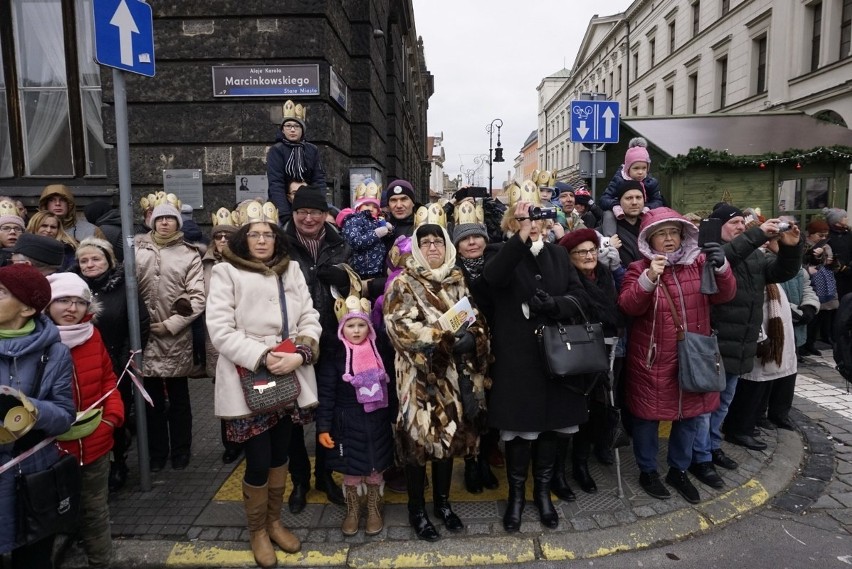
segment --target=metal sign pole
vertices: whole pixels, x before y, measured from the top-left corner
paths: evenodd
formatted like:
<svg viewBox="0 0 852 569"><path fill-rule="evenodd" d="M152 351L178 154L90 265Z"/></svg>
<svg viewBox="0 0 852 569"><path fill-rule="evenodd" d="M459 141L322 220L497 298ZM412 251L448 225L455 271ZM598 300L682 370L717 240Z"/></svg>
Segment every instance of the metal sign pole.
<svg viewBox="0 0 852 569"><path fill-rule="evenodd" d="M592 200L596 200L597 196L596 193L596 182L597 174L596 161L596 157L597 145L596 144L592 146L590 153L591 159L591 194Z"/></svg>
<svg viewBox="0 0 852 569"><path fill-rule="evenodd" d="M141 341L138 302L138 284L136 276L135 263L132 195L131 190L129 144L125 80L123 72L117 69L112 69L116 128L116 143L122 232L123 236L125 282L131 351L136 352L135 359L138 369L142 370ZM140 486L143 491L150 491L152 486L150 469L146 414L146 402L138 389L134 389L136 412L137 438L137 449L139 462Z"/></svg>

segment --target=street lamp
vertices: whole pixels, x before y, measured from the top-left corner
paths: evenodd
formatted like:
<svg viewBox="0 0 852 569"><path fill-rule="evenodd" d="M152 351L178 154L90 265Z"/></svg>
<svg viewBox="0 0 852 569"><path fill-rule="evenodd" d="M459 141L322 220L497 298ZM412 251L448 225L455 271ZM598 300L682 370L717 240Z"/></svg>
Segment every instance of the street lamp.
<svg viewBox="0 0 852 569"><path fill-rule="evenodd" d="M493 162L504 162L503 153L500 140L500 131L503 125L503 121L499 118L494 118L486 128L486 131L489 135L489 161L489 196L492 197L493 187ZM493 132L495 124L497 128L497 148L493 149Z"/></svg>

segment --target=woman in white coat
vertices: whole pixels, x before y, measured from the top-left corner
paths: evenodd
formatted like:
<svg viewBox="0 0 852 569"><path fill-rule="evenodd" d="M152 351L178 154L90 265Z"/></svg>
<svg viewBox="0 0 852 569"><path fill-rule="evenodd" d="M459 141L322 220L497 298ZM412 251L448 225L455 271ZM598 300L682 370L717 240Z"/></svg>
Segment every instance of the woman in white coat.
<svg viewBox="0 0 852 569"><path fill-rule="evenodd" d="M294 553L300 550L300 540L280 524L280 513L284 494L288 459L287 452L292 425L288 410L269 412L252 412L246 404L235 365L256 371L263 364L274 374L285 374L294 371L302 389L297 402L299 408L306 409L318 405L316 382L313 365L318 355L321 328L306 283L297 263L289 259L284 234L277 225L277 213L272 205L253 202L240 213L242 227L230 236L222 261L213 267L207 309L207 326L210 339L219 353L216 371L215 396L215 414L225 420L228 441L245 443L246 469L243 481L243 493L252 550L257 564L262 567L273 567L277 561L272 541L286 552ZM270 351L285 338L290 338L296 346L296 353L280 353ZM282 334L285 321L288 329Z"/></svg>

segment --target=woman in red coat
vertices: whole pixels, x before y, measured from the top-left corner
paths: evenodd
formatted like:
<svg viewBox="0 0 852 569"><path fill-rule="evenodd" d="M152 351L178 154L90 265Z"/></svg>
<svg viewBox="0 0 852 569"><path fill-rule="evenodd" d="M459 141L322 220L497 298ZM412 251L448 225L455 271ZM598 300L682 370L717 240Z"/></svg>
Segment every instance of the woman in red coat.
<svg viewBox="0 0 852 569"><path fill-rule="evenodd" d="M672 421L667 461L670 468L665 480L692 504L701 499L686 473L692 461L692 446L697 430L696 417L719 406L719 392L694 393L681 391L678 381L678 360L675 324L670 305L660 287L665 286L687 331L710 336L710 305L730 301L736 292L736 282L720 244L712 243L700 249L697 243L697 228L674 210L662 206L643 215L637 246L645 258L631 263L624 278L618 301L621 310L633 318L628 340L627 383L627 403L635 421L633 432L633 448L640 475L639 483L652 498L665 499L671 496L657 474L658 427L660 421ZM714 265L718 292L712 296L700 293L701 276L705 262Z"/></svg>
<svg viewBox="0 0 852 569"><path fill-rule="evenodd" d="M89 286L77 275L70 273L58 273L48 277L51 287L51 301L45 312L58 327L62 343L70 349L74 369L72 389L78 415L94 404L93 415L82 415L69 432L60 437L60 445L65 451L75 455L82 466L82 480L80 532L90 567L110 567L113 552L109 522L108 497L109 453L113 446L113 430L124 423L124 408L119 391L115 389L116 379L112 363L100 334L91 321L96 309Z"/></svg>

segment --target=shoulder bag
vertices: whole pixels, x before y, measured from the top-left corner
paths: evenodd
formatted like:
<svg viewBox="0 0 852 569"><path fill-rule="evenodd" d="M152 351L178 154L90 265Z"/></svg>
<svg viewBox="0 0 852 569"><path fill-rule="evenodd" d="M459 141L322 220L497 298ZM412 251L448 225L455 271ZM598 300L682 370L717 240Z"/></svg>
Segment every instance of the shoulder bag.
<svg viewBox="0 0 852 569"><path fill-rule="evenodd" d="M241 366L236 366L241 385L247 405L252 412L269 412L292 408L301 393L301 388L294 371L283 375L273 374L265 365L261 365L256 372ZM282 314L282 343L288 339L289 330L284 289L280 277L277 278L278 283L280 302Z"/></svg>
<svg viewBox="0 0 852 569"><path fill-rule="evenodd" d="M714 332L707 336L687 331L679 316L672 299L664 283L660 280L658 285L662 290L669 304L677 331L678 371L678 378L680 386L683 391L696 393L715 392L723 391L726 386L726 378L723 361L719 350L717 337Z"/></svg>
<svg viewBox="0 0 852 569"><path fill-rule="evenodd" d="M16 478L16 546L32 544L57 533L72 533L78 525L82 484L81 469L75 457L70 454L63 454L59 460L47 469L38 472L27 474L19 473ZM37 397L48 358L46 349L38 364L32 397Z"/></svg>
<svg viewBox="0 0 852 569"><path fill-rule="evenodd" d="M565 296L578 307L583 322L579 324L570 324L561 322L543 325L536 330L542 357L546 368L552 379L570 379L576 376L604 373L609 370L609 360L604 341L604 336L601 323L590 323L578 301L573 296ZM589 394L590 388L583 394Z"/></svg>

